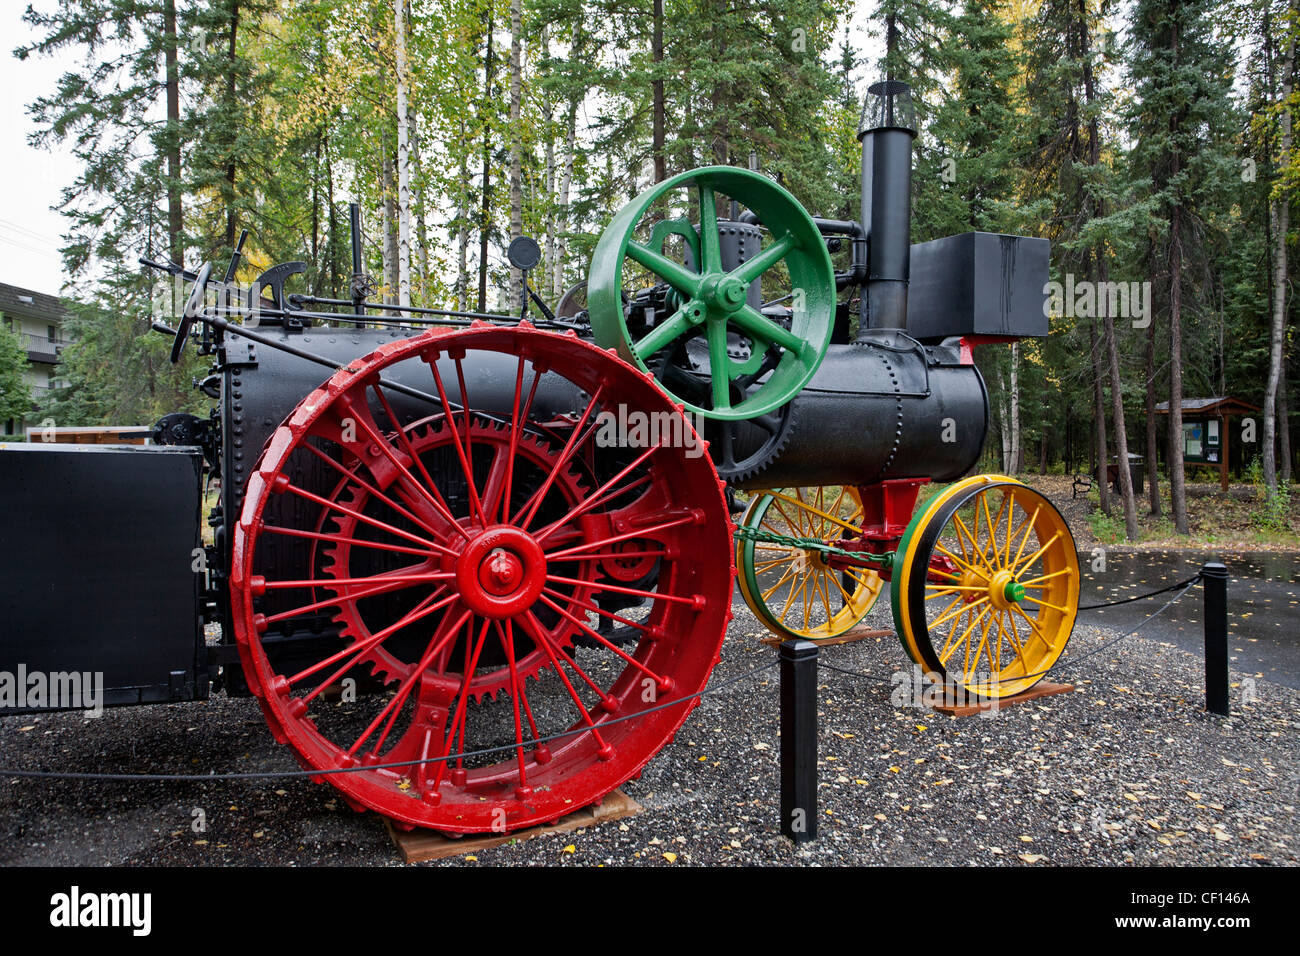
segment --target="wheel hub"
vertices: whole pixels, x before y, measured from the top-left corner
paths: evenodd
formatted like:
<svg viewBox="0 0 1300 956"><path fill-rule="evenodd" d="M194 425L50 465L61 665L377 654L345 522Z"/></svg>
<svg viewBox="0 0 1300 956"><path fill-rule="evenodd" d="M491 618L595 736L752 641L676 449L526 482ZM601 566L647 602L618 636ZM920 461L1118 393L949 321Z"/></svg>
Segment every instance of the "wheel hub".
<svg viewBox="0 0 1300 956"><path fill-rule="evenodd" d="M480 567L480 583L493 594L504 596L514 591L519 582L522 572L522 563L514 553L499 548L490 554Z"/></svg>
<svg viewBox="0 0 1300 956"><path fill-rule="evenodd" d="M521 613L531 607L541 593L546 580L546 559L541 547L531 534L510 526L493 526L484 530L468 542L456 562L456 578L462 600L476 613L488 618L501 619Z"/></svg>
<svg viewBox="0 0 1300 956"><path fill-rule="evenodd" d="M989 597L994 607L1001 611L1009 611L1011 607L1019 603L1025 595L1025 588L1014 579L1013 573L1005 569L995 574L988 584Z"/></svg>
<svg viewBox="0 0 1300 956"><path fill-rule="evenodd" d="M728 275L707 277L702 286L702 295L715 307L725 313L734 312L746 303L747 291L745 285L736 277Z"/></svg>

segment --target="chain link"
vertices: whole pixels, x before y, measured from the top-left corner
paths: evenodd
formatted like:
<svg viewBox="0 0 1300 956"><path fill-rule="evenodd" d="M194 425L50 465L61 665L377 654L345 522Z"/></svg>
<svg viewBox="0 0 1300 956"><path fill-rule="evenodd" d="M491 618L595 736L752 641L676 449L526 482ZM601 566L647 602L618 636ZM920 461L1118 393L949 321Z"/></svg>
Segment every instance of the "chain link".
<svg viewBox="0 0 1300 956"><path fill-rule="evenodd" d="M838 548L818 539L806 538L784 535L768 530L740 525L735 528L735 538L758 542L782 545L806 551L816 551L829 556L841 557L876 565L886 569L892 568L895 557L894 551L880 554Z"/></svg>

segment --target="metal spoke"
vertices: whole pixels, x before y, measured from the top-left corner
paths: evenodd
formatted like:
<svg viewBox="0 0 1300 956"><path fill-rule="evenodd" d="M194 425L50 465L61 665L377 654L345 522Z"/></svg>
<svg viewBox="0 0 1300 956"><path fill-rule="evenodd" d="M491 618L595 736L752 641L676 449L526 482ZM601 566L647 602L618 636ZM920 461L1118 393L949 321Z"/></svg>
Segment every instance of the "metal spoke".
<svg viewBox="0 0 1300 956"><path fill-rule="evenodd" d="M693 273L666 256L634 240L628 240L626 250L628 256L636 261L688 298L693 297L698 293L701 280L700 274Z"/></svg>
<svg viewBox="0 0 1300 956"><path fill-rule="evenodd" d="M786 254L795 247L794 239L788 234L761 251L751 259L731 271L730 275L738 279L747 286L774 265L784 258Z"/></svg>

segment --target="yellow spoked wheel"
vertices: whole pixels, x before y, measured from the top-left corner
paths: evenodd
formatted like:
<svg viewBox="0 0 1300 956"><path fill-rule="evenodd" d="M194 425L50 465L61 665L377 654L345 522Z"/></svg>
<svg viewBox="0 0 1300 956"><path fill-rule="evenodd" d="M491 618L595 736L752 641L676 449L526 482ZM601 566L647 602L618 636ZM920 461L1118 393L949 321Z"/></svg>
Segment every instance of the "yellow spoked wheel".
<svg viewBox="0 0 1300 956"><path fill-rule="evenodd" d="M860 622L873 605L883 586L877 571L863 568L835 569L828 564L822 551L776 541L755 540L741 534L737 547L738 580L744 600L759 619L778 636L824 641L843 635ZM830 543L860 534L862 518L861 502L856 489L818 487L780 490L759 494L752 500L741 521L742 528L779 537L809 539Z"/></svg>
<svg viewBox="0 0 1300 956"><path fill-rule="evenodd" d="M899 545L890 588L898 636L912 660L934 678L983 698L1004 698L1024 691L1039 681L1061 656L1072 631L1078 607L1080 573L1073 538L1062 516L1044 496L1014 479L991 474L962 480L942 490L918 510Z"/></svg>

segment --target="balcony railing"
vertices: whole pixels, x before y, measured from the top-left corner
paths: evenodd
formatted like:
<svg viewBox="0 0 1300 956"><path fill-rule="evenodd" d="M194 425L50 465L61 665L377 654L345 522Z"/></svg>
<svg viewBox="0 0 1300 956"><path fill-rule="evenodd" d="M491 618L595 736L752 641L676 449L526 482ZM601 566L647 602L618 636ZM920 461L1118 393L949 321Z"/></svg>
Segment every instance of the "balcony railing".
<svg viewBox="0 0 1300 956"><path fill-rule="evenodd" d="M71 341L61 338L52 341L46 336L24 332L22 336L25 349L29 352L45 356L57 357L59 353Z"/></svg>

